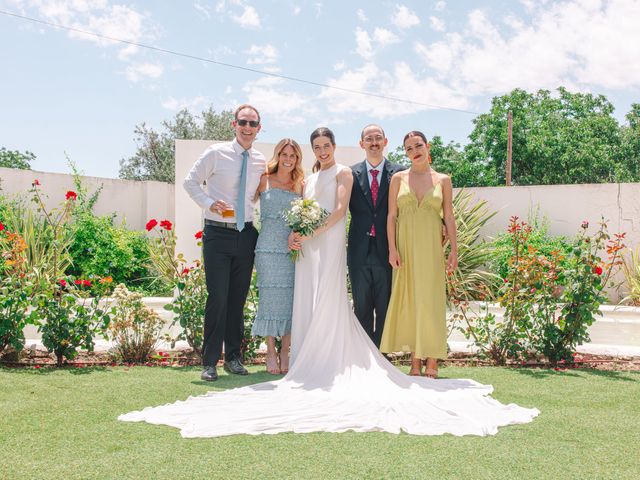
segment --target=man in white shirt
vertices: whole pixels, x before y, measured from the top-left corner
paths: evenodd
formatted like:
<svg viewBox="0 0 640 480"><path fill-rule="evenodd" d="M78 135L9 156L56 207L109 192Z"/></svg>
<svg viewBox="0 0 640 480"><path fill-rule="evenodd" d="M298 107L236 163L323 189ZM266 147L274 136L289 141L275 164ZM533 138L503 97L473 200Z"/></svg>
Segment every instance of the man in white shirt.
<svg viewBox="0 0 640 480"><path fill-rule="evenodd" d="M244 336L244 318L243 311L250 284L254 261L254 253L258 232L253 225L254 197L266 164L264 156L251 146L261 128L259 112L251 105L243 104L236 109L232 124L237 137L232 141L214 144L208 148L194 165L184 181L183 186L192 199L204 210L203 249L204 266L208 293L206 305L202 355L204 368L201 377L204 381L214 381L218 378L216 365L221 356L224 343L224 368L227 372L242 375L248 374L241 361L241 343Z"/></svg>

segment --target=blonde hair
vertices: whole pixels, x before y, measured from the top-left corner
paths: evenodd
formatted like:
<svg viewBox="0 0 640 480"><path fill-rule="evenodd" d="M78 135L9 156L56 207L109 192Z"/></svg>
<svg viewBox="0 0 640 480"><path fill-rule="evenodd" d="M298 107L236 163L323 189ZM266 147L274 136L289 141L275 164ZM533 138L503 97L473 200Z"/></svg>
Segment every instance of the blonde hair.
<svg viewBox="0 0 640 480"><path fill-rule="evenodd" d="M291 146L293 149L297 158L295 166L291 173L291 178L293 182L293 190L297 193L302 193L302 186L304 178L304 172L302 166L302 151L298 143L294 139L286 138L279 141L277 145L275 146L273 155L267 166L267 174L270 175L278 172L279 156L286 146Z"/></svg>

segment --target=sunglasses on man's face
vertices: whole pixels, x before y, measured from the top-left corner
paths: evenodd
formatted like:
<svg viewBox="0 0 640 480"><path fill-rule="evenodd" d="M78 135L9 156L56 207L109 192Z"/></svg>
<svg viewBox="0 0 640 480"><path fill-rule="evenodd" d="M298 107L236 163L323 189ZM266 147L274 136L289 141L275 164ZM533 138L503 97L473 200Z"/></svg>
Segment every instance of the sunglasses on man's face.
<svg viewBox="0 0 640 480"><path fill-rule="evenodd" d="M248 123L251 127L255 128L259 126L260 122L258 121L242 119L237 119L236 121L239 126L243 127L247 125Z"/></svg>

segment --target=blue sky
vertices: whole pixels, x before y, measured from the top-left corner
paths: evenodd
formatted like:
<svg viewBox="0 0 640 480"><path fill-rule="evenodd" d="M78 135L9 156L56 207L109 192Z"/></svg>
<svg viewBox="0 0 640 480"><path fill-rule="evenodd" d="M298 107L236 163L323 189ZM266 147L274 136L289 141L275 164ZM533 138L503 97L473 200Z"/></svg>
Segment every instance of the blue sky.
<svg viewBox="0 0 640 480"><path fill-rule="evenodd" d="M640 0L513 0L385 1L219 0L145 1L105 0L0 0L0 10L122 39L267 72L409 100L411 104L348 93L175 56L58 29L0 14L0 147L32 151L38 156L33 169L67 173L65 151L87 175L117 177L120 159L135 153L134 126L144 121L155 128L184 106L196 113L211 104L219 111L244 102L254 103L262 113L263 127L259 140L273 143L286 135L306 143L311 130L322 124L333 128L339 145L357 145L361 128L371 122L382 124L394 148L408 130L417 129L465 144L475 115L459 111L486 112L492 97L519 87L532 91L564 85L574 91L603 93L616 105L616 115L621 121L632 103L640 101Z"/></svg>

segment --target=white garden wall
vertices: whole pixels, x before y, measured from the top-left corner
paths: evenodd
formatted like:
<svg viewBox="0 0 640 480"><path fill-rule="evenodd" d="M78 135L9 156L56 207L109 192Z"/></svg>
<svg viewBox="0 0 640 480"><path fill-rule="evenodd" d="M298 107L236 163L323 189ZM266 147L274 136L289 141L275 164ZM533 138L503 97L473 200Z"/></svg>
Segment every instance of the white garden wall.
<svg viewBox="0 0 640 480"><path fill-rule="evenodd" d="M117 221L125 221L129 229L142 230L149 218L168 219L174 222L174 185L153 181L135 181L83 176L82 180L91 194L103 184L103 188L93 211L98 215L105 215L117 213ZM39 190L43 193L45 204L48 209L59 207L65 199L65 195L68 190L75 190L72 176L68 174L51 173L27 170L0 168L0 194L8 196L20 194L28 198L32 183L36 178L41 183Z"/></svg>

